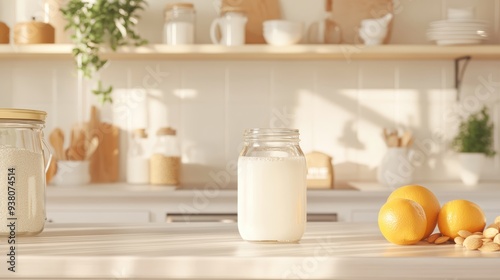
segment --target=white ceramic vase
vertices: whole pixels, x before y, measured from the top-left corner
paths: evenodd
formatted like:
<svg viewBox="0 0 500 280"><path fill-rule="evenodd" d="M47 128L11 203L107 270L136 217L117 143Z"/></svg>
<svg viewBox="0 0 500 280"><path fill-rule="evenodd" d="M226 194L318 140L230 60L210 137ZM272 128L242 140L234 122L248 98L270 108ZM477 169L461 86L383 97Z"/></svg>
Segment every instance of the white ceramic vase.
<svg viewBox="0 0 500 280"><path fill-rule="evenodd" d="M415 168L411 162L412 152L406 148L402 147L393 147L388 149L382 160L380 165L377 171L377 179L379 183L389 188L394 189L412 183L413 177L413 173Z"/></svg>
<svg viewBox="0 0 500 280"><path fill-rule="evenodd" d="M477 185L480 179L481 172L483 164L485 158L485 154L481 153L460 153L459 156L460 162L461 164L460 177L463 183L468 186L473 186Z"/></svg>

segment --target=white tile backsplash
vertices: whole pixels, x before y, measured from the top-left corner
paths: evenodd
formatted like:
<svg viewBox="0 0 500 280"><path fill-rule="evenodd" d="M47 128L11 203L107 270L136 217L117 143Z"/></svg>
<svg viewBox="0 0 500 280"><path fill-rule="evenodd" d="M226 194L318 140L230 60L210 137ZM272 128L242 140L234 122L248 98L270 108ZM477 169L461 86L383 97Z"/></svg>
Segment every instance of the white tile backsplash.
<svg viewBox="0 0 500 280"><path fill-rule="evenodd" d="M184 164L182 178L184 185L200 185L213 180L213 174L226 169L226 165L236 160L241 147L243 129L257 127L284 126L300 128L301 146L305 153L315 150L327 153L334 158L336 183L354 180L375 180L376 168L386 150L381 134L383 127L411 129L418 139L413 147L425 157L415 174L417 180L458 180L458 166L456 156L448 147L458 124L456 116L469 109L476 90L489 80L491 93L482 102L489 104L496 126L495 136L500 134L500 110L498 94L500 90L500 62L471 60L462 87L462 104L457 106L454 85L454 61L178 61L111 61L99 74L105 85L113 85L115 102L112 108L108 107L103 114L122 129L122 147L126 147L129 130L145 126L152 137L160 126L171 126L177 130L182 146ZM93 82L86 82L81 85L87 95L78 98L80 87L72 61L25 60L19 61L0 60L0 107L28 107L48 111L47 134L56 126L68 131L73 124L87 120L91 104L97 104L95 97L88 93ZM476 6L477 17L488 21L492 37L489 43L500 43L500 0L401 0L395 2L396 11L391 40L392 44L429 44L424 36L429 22L445 18L447 7ZM139 28L142 35L152 43L160 43L163 23L163 8L169 0L150 1L148 10L143 14ZM306 1L290 0L282 3L284 17L309 23L322 16L323 1ZM216 13L217 1L194 0L197 11L196 43L209 43L208 28ZM6 21L12 27L15 15L13 1L0 1L0 20ZM485 179L500 179L500 156L489 160L484 172ZM236 175L231 173L230 183L236 183ZM497 136L496 147L500 150L500 140Z"/></svg>

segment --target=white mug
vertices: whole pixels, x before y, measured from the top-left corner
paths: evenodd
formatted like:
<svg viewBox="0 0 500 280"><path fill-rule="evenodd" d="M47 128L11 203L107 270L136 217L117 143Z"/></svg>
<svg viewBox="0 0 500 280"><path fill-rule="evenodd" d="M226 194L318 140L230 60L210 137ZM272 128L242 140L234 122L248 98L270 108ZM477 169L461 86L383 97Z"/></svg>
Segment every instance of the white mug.
<svg viewBox="0 0 500 280"><path fill-rule="evenodd" d="M212 43L221 45L232 46L245 45L245 27L247 22L247 18L244 14L235 12L227 12L223 17L217 18L212 22L210 30L210 34ZM216 33L218 27L221 35L219 40Z"/></svg>

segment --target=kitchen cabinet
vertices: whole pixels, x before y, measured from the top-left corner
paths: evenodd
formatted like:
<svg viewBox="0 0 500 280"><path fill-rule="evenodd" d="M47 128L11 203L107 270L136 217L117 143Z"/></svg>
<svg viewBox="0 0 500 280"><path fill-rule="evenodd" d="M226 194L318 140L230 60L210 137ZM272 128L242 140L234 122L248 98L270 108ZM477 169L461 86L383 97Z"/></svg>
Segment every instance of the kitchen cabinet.
<svg viewBox="0 0 500 280"><path fill-rule="evenodd" d="M160 59L169 60L283 60L324 60L328 59L337 60L449 60L465 56L470 56L474 59L500 59L500 47L496 45L443 46L431 45L390 45L372 46L343 44L339 45L296 45L283 47L266 45L249 45L228 47L217 45L201 45L174 46L164 45L151 45L140 47L124 47L115 52L108 50L103 51L103 58L114 60L156 60ZM59 59L72 59L72 44L57 44L55 45L27 45L23 46L11 45L0 45L0 59L7 60Z"/></svg>
<svg viewBox="0 0 500 280"><path fill-rule="evenodd" d="M149 222L154 223L177 222L216 221L227 222L234 221L237 210L237 191L233 189L206 190L202 188L196 189L176 189L172 187L167 187L143 185L129 185L122 183L115 184L99 184L84 186L62 187L48 186L47 191L47 219L55 223L66 222L85 223L112 222ZM379 209L385 202L391 191L375 183L353 182L350 188L331 190L308 190L308 211L310 221L371 222L376 222ZM423 182L422 184L434 192L440 201L441 205L448 201L456 199L466 199L474 202L481 206L484 211L489 223L500 214L500 207L497 202L500 195L500 182L482 182L474 191L457 182Z"/></svg>
<svg viewBox="0 0 500 280"><path fill-rule="evenodd" d="M498 279L498 263L500 252L488 253L466 250L453 244L436 245L423 242L410 246L400 246L391 244L382 237L376 223L308 223L305 234L299 243L286 244L252 243L244 241L239 237L236 224L210 223L191 223L187 224L125 224L101 225L49 224L41 235L32 237L23 237L17 247L17 265L15 274L5 269L0 270L0 278L47 279L255 279L458 279Z"/></svg>

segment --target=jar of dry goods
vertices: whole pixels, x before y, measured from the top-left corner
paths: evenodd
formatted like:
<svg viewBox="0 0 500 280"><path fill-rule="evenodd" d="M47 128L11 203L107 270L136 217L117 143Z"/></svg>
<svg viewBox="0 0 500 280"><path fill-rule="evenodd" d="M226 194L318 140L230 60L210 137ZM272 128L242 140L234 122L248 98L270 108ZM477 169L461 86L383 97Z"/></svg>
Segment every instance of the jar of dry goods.
<svg viewBox="0 0 500 280"><path fill-rule="evenodd" d="M160 185L174 185L176 186L180 184L181 154L179 143L176 135L176 131L169 127L161 128L157 131L157 138L153 150L150 162L150 180L151 184Z"/></svg>
<svg viewBox="0 0 500 280"><path fill-rule="evenodd" d="M133 184L148 184L150 179L150 159L148 145L148 140L145 128L140 129L135 129L132 133L132 137L130 141L127 158L127 172L126 179L128 183Z"/></svg>
<svg viewBox="0 0 500 280"><path fill-rule="evenodd" d="M168 4L165 9L165 18L163 40L164 44L174 45L194 44L195 28L195 18L196 14L195 12L194 5L190 3L175 3L171 4Z"/></svg>
<svg viewBox="0 0 500 280"><path fill-rule="evenodd" d="M46 218L45 205L45 173L50 161L51 156L48 148L43 139L43 130L45 123L46 113L41 111L18 109L0 109L0 211L0 235L12 237L18 235L35 235L43 231Z"/></svg>
<svg viewBox="0 0 500 280"><path fill-rule="evenodd" d="M301 239L305 229L306 219L306 176L307 170L305 157L299 146L299 131L295 129L271 128L267 129L248 129L244 135L244 146L238 160L238 227L240 235L244 240L253 241L280 242L295 242Z"/></svg>

